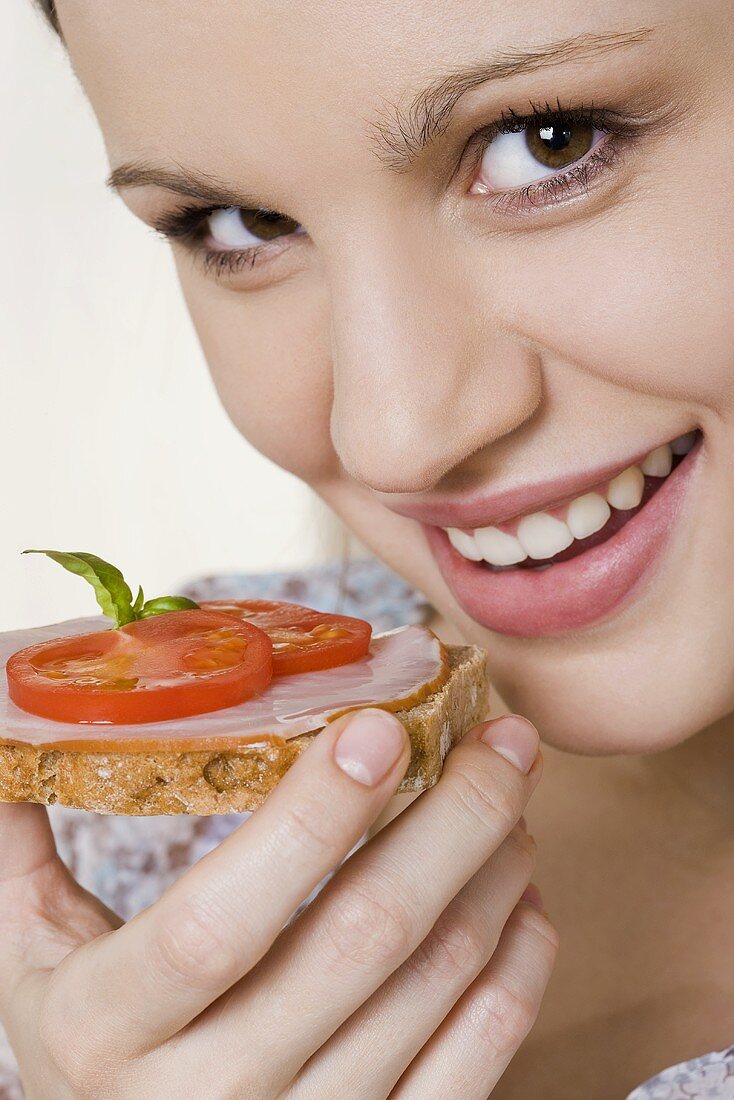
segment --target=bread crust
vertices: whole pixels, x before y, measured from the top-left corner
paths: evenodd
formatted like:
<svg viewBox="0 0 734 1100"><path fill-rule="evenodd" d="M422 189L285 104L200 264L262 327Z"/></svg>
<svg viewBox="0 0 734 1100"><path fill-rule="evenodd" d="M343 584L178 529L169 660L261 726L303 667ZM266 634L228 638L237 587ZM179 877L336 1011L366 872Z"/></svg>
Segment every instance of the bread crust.
<svg viewBox="0 0 734 1100"><path fill-rule="evenodd" d="M317 734L309 733L278 744L244 745L239 750L179 752L102 752L70 751L0 743L0 801L67 805L100 813L140 816L182 814L208 815L255 810ZM396 712L409 733L412 747L411 763L399 791L420 791L437 783L446 754L462 735L486 716L488 705L488 685L485 650L471 646L447 646L451 673L444 687L413 708Z"/></svg>

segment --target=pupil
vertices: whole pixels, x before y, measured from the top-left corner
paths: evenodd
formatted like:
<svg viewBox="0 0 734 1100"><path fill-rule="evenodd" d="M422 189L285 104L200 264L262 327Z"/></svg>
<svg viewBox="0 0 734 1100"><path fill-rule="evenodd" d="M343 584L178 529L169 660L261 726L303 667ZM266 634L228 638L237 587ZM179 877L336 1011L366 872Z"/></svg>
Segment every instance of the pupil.
<svg viewBox="0 0 734 1100"><path fill-rule="evenodd" d="M591 122L580 121L572 123L551 122L526 129L526 139L529 150L538 162L549 169L559 169L567 166L582 158L590 150L594 143L594 128Z"/></svg>
<svg viewBox="0 0 734 1100"><path fill-rule="evenodd" d="M572 134L570 129L556 125L540 127L540 137L544 144L553 151L557 151L565 148L571 141Z"/></svg>
<svg viewBox="0 0 734 1100"><path fill-rule="evenodd" d="M240 209L240 218L247 230L263 240L271 240L280 236L292 234L298 227L298 223L276 211L264 210Z"/></svg>
<svg viewBox="0 0 734 1100"><path fill-rule="evenodd" d="M283 216L274 211L259 211L258 215L261 220L271 224L278 224L283 220Z"/></svg>

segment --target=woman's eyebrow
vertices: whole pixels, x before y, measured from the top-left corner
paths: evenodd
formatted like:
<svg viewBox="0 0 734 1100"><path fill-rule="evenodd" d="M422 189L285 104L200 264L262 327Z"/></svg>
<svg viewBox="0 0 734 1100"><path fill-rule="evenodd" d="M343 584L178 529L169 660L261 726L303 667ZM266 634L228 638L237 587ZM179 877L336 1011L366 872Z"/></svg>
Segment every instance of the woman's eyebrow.
<svg viewBox="0 0 734 1100"><path fill-rule="evenodd" d="M396 172L405 172L428 145L447 128L456 105L466 92L488 81L499 81L540 69L590 57L638 44L654 33L650 26L630 30L600 34L586 33L526 50L509 50L476 64L465 66L445 75L419 93L405 110L394 104L387 104L381 117L370 124L376 155L385 166ZM201 202L209 206L236 206L249 209L262 207L256 197L236 191L216 177L177 165L170 167L152 165L142 161L133 161L113 168L106 183L114 189L152 185Z"/></svg>
<svg viewBox="0 0 734 1100"><path fill-rule="evenodd" d="M654 31L653 27L640 27L635 29L598 34L586 33L542 45L529 50L511 50L500 53L489 59L454 70L424 89L404 108L388 102L378 118L369 124L376 154L385 167L397 172L403 172L410 167L424 149L447 128L456 105L466 92L486 82L494 82L534 72L539 69L591 57L644 42Z"/></svg>
<svg viewBox="0 0 734 1100"><path fill-rule="evenodd" d="M248 209L259 209L262 205L257 198L234 189L212 175L196 171L177 164L173 167L156 166L140 160L119 165L111 171L106 181L108 186L115 190L131 187L155 186L204 203L209 206L236 206Z"/></svg>

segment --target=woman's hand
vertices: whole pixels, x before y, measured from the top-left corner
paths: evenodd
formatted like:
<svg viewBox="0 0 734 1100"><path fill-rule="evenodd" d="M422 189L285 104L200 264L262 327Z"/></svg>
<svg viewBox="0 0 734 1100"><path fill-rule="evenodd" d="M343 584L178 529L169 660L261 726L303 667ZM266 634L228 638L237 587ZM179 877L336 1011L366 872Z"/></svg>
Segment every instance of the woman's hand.
<svg viewBox="0 0 734 1100"><path fill-rule="evenodd" d="M440 782L349 859L301 917L282 930L297 906L350 849L383 809L406 770L410 749L402 724L382 711L367 710L341 718L323 731L254 817L179 879L156 903L125 925L75 883L57 856L45 811L35 805L0 806L0 1012L19 1061L28 1100L177 1098L325 1100L330 1097L485 1100L533 1023L556 954L556 933L537 907L522 901L534 865L534 847L519 818L541 772L537 734L529 722L512 716L477 727L449 756Z"/></svg>

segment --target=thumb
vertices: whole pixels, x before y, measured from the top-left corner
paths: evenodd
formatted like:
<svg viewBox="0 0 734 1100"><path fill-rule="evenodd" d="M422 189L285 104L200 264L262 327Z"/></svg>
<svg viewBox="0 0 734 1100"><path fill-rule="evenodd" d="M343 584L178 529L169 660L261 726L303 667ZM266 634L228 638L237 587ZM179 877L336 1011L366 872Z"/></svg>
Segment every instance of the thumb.
<svg viewBox="0 0 734 1100"><path fill-rule="evenodd" d="M0 803L0 992L10 992L14 980L22 974L23 941L26 936L30 937L37 918L40 898L48 892L47 887L39 888L39 883L52 877L55 866L59 862L54 839L45 807L26 803L12 804Z"/></svg>
<svg viewBox="0 0 734 1100"><path fill-rule="evenodd" d="M52 969L77 945L121 925L119 918L77 884L59 857L45 807L30 803L10 804L0 803L0 1010L6 1007L6 1000L17 983L33 971Z"/></svg>
<svg viewBox="0 0 734 1100"><path fill-rule="evenodd" d="M45 806L28 803L9 804L0 802L0 894L9 882L25 879L56 858L56 847Z"/></svg>

